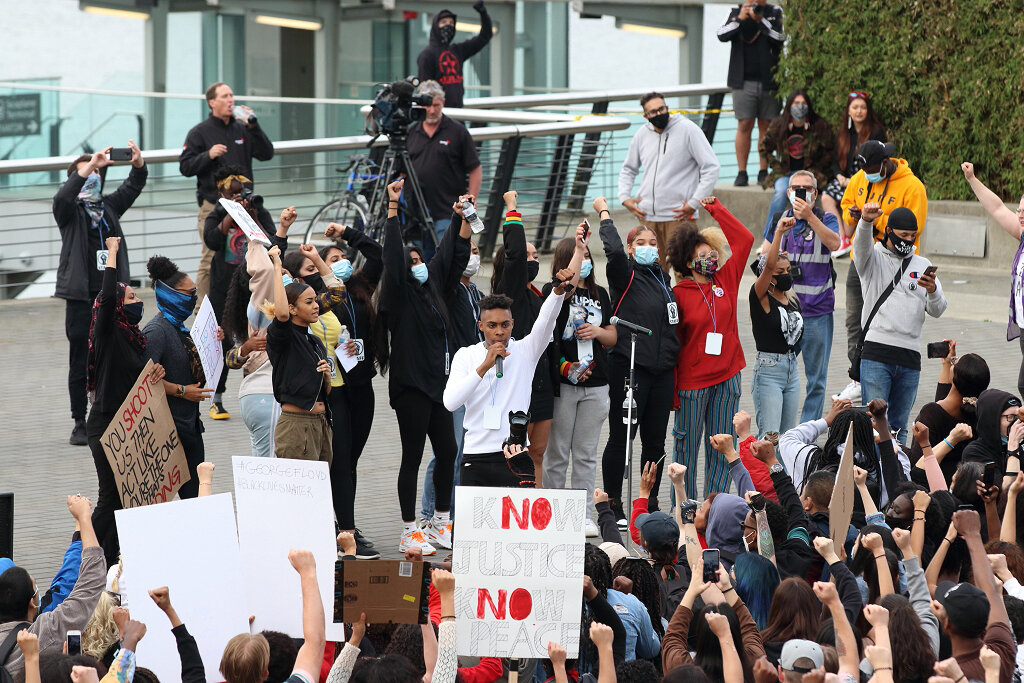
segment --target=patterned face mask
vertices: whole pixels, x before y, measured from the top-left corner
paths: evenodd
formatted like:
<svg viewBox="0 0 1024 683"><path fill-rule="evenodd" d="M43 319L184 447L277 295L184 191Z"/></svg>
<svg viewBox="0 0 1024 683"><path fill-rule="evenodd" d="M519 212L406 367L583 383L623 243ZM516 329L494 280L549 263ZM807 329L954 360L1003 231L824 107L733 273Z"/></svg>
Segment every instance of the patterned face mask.
<svg viewBox="0 0 1024 683"><path fill-rule="evenodd" d="M692 270L706 277L712 276L718 270L718 251L712 250L701 256L696 258L691 262L690 267Z"/></svg>

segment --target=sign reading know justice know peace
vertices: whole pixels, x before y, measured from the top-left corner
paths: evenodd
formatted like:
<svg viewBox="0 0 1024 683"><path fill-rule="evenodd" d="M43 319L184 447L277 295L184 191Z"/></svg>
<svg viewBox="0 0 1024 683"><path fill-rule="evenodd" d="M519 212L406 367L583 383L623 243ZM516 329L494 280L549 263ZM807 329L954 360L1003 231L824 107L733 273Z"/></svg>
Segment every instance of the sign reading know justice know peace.
<svg viewBox="0 0 1024 683"><path fill-rule="evenodd" d="M548 641L562 643L570 659L578 656L582 597L585 532L586 491L573 490L491 488L456 487L456 506L459 516L453 556L453 572L456 576L455 601L458 651L459 655L526 658L546 658Z"/></svg>
<svg viewBox="0 0 1024 683"><path fill-rule="evenodd" d="M101 443L114 474L118 491L123 507L130 508L172 500L182 485L191 480L183 448L179 440L162 383L152 384L149 378L155 364L150 360L146 365L102 437Z"/></svg>

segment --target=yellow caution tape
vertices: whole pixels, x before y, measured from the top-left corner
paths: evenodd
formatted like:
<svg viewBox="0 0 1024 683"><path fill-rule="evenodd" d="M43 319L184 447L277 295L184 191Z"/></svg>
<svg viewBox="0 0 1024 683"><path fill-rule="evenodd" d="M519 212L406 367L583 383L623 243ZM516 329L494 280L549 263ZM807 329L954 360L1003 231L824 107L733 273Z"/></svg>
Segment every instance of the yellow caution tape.
<svg viewBox="0 0 1024 683"><path fill-rule="evenodd" d="M724 109L702 109L688 110L686 109L672 110L668 113L687 115L693 115L720 114L731 113L735 110L722 108ZM580 114L575 117L575 121L579 121L585 117L596 116L643 116L643 113L629 112L613 112L611 113L596 113Z"/></svg>

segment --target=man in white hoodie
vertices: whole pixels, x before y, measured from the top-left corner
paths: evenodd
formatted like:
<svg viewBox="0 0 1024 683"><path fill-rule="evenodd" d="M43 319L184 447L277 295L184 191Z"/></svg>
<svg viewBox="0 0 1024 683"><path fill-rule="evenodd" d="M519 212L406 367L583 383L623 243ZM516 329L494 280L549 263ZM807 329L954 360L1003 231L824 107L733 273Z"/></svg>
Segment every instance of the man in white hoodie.
<svg viewBox="0 0 1024 683"><path fill-rule="evenodd" d="M920 343L925 314L938 318L946 310L947 301L929 260L913 252L919 226L915 214L907 207L898 207L889 214L882 241L874 242L872 224L883 214L878 202L869 202L864 205L854 238L854 256L864 302L861 317L863 336L860 366L860 376L863 403L879 398L888 401L888 419L900 443L904 443L910 410L916 399L920 373ZM867 325L877 302L892 283L893 289Z"/></svg>
<svg viewBox="0 0 1024 683"><path fill-rule="evenodd" d="M663 95L654 91L642 96L640 102L647 122L634 135L621 170L619 180L619 200L642 223L655 230L661 265L666 271L670 270L667 246L674 231L683 225L696 226L695 217L702 198L711 196L719 175L720 165L702 130L694 123L679 114L670 114ZM632 196L634 180L642 168L643 175L638 196Z"/></svg>

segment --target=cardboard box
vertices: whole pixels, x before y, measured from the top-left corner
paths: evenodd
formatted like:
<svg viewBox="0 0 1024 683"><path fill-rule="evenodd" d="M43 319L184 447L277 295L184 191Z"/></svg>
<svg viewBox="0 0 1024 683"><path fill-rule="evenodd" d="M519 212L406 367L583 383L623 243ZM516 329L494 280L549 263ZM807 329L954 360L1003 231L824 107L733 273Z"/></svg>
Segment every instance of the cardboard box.
<svg viewBox="0 0 1024 683"><path fill-rule="evenodd" d="M335 582L334 623L351 623L359 620L361 613L366 613L367 623L426 624L429 618L429 591L431 580L429 563L392 560L358 561L338 561L335 566Z"/></svg>

